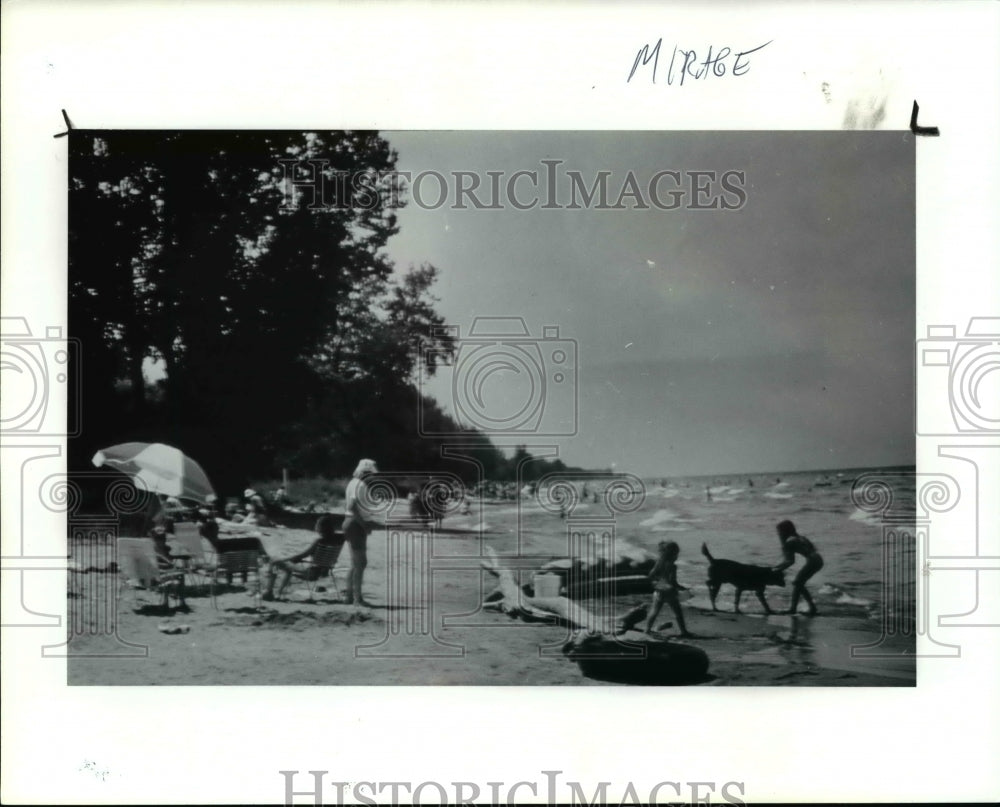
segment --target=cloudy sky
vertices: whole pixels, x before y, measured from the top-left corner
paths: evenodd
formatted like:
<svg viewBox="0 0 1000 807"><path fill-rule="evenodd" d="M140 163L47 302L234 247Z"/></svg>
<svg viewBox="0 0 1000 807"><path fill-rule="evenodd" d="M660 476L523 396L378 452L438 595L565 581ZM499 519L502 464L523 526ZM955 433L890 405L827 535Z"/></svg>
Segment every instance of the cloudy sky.
<svg viewBox="0 0 1000 807"><path fill-rule="evenodd" d="M912 365L915 302L914 147L908 132L711 133L387 132L403 171L475 172L489 188L488 172L546 171L540 160L560 160L560 198L569 197L564 171L579 171L589 187L599 171L611 171L608 184L614 198L631 170L643 189L659 170L745 171L746 204L740 210L512 210L454 210L454 190L438 210L411 204L400 214L401 232L389 243L392 256L401 266L427 261L441 269L439 310L466 335L474 317L521 316L533 335L552 324L577 345L579 411L577 436L558 440L564 461L586 467L609 467L645 475L680 475L906 464L914 462ZM524 392L515 373L495 372L483 381L484 404L504 413ZM453 413L451 375L448 371L430 384L432 393ZM435 203L440 193L433 178L420 184L424 202ZM522 201L537 196L524 179L517 185ZM662 182L661 199L673 185Z"/></svg>

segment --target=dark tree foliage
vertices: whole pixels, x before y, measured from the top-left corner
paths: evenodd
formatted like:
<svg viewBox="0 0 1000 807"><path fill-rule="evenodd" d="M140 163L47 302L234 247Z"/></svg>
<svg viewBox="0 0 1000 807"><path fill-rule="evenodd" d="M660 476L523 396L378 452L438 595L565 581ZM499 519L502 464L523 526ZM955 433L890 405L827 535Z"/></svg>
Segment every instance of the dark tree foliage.
<svg viewBox="0 0 1000 807"><path fill-rule="evenodd" d="M441 459L441 444L420 437L417 427L419 393L413 381L421 363L451 356L455 347L447 335L435 336L434 351L420 350L443 323L431 292L439 270L426 264L400 271L385 254L386 241L397 232L396 211L404 202L392 175L397 156L386 140L374 132L75 132L70 135L69 238L69 334L82 342L81 363L72 370L80 378L83 436L70 442L70 468L85 468L98 447L131 439L173 443L200 461L223 492L288 466L297 473L337 475L349 472L359 456L377 456L384 467L428 470L447 467L469 479L476 476L473 466ZM490 477L507 478L515 467L485 436L471 433L461 441L482 448L474 452ZM438 419L438 431L454 431L454 425L433 401L424 401L425 418Z"/></svg>

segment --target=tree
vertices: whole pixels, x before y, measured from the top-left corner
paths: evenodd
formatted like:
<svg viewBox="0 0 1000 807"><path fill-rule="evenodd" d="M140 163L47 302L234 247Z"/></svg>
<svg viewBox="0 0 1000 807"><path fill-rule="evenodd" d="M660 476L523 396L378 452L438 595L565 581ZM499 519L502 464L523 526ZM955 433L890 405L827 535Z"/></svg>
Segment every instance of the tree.
<svg viewBox="0 0 1000 807"><path fill-rule="evenodd" d="M74 132L70 136L70 331L82 341L83 366L73 368L82 386L84 437L70 442L70 467L85 467L97 447L130 439L168 441L199 460L222 490L242 489L244 481L289 466L302 473L347 474L359 456L378 456L387 468L453 471L470 481L477 476L475 466L442 457L442 446L455 441L423 439L416 419L421 411L432 433L458 432L457 425L416 387L415 377L453 359L455 347L431 293L440 272L428 263L399 270L387 256L386 245L398 229L396 214L405 192L394 175L397 154L376 132ZM512 479L516 466L486 436L470 430L460 435L489 478ZM535 461L524 467L539 475L551 464Z"/></svg>
<svg viewBox="0 0 1000 807"><path fill-rule="evenodd" d="M86 439L74 448L77 461L89 456L98 443L150 430L181 444L193 443L210 466L239 466L245 474L268 468L279 447L281 427L312 411L331 383L379 378L382 387L412 373L421 331L439 323L429 293L437 270L425 265L398 276L384 249L388 239L397 231L395 211L402 203L390 179L397 157L385 140L373 132L280 133L155 132L97 133L75 131L71 137L70 246L70 330L83 340ZM321 188L319 209L294 202L289 183L323 158L321 177L335 192ZM152 361L161 367L154 412L145 412L152 392L142 373ZM361 186L334 182L341 176L370 178Z"/></svg>

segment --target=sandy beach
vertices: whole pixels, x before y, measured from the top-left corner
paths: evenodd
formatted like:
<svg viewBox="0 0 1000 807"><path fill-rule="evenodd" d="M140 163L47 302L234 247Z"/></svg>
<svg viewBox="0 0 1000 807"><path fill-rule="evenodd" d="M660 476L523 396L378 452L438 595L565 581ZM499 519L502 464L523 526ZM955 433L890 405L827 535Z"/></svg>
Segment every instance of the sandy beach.
<svg viewBox="0 0 1000 807"><path fill-rule="evenodd" d="M125 588L116 609L114 603L119 574L93 571L72 574L69 601L72 655L67 668L70 685L447 685L613 685L587 677L559 649L572 632L562 625L523 621L480 608L485 596L496 587L495 578L480 567L480 535L447 529L433 538L434 573L426 575L428 555L398 548L413 545L413 533L400 534L390 543L384 530L370 537L365 592L371 608L340 603L332 581L323 580L311 600L304 584L290 590L286 601L257 603L251 591L237 582L219 594L214 608L206 586L190 586L186 610L161 609L157 593ZM832 686L903 686L915 684L915 659L900 655L906 643L881 640L878 623L844 609L816 617L765 616L748 594L742 615L732 614L731 601L720 598L720 612L685 603L688 627L697 637L685 641L707 652L711 666L699 685ZM268 529L264 545L307 546L313 535L303 530ZM528 581L543 541L535 535L530 560L507 557L511 567L524 567ZM612 605L617 614L649 601L649 594L619 596ZM851 658L851 645L873 645L880 658ZM506 539L485 535L485 544L504 551ZM346 548L337 568L350 563ZM664 628L663 636L674 637L677 628ZM670 618L666 608L657 623Z"/></svg>

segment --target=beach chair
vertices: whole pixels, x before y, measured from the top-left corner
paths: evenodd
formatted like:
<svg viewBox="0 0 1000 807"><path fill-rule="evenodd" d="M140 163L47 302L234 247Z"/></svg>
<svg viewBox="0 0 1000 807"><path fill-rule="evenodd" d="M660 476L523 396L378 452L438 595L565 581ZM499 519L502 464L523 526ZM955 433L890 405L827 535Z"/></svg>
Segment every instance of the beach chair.
<svg viewBox="0 0 1000 807"><path fill-rule="evenodd" d="M179 568L167 570L159 568L155 547L152 539L122 537L117 540L117 562L120 578L118 597L119 601L124 588L130 588L135 592L136 604L140 604L139 592L143 590L157 591L162 594L162 605L168 606L170 596L177 598L180 605L184 605L184 570Z"/></svg>
<svg viewBox="0 0 1000 807"><path fill-rule="evenodd" d="M342 599L344 590L337 582L337 574L346 577L347 570L335 567L342 552L344 544L336 545L329 545L321 544L315 547L311 555L307 561L298 565L293 565L291 569L291 580L298 580L305 584L311 599L320 583L328 578L331 582L338 597Z"/></svg>
<svg viewBox="0 0 1000 807"><path fill-rule="evenodd" d="M228 581L238 575L242 576L254 597L255 605L259 605L262 593L261 588L261 573L260 566L263 554L259 549L242 549L216 553L214 565L209 569L210 579L210 595L213 607L218 608L216 591L219 575L224 575Z"/></svg>
<svg viewBox="0 0 1000 807"><path fill-rule="evenodd" d="M205 549L206 542L202 537L196 523L187 522L175 524L175 532L171 537L173 542L182 547L189 558L187 570L192 577L199 581L199 585L207 584L209 576L214 565L214 556L211 560L206 554Z"/></svg>
<svg viewBox="0 0 1000 807"><path fill-rule="evenodd" d="M248 583L251 572L258 573L259 562L267 557L267 553L258 536L251 535L223 538L210 532L205 534L199 529L199 535L204 541L202 547L208 546L204 570L211 577L214 588L215 579L221 574L225 576L227 584L231 584L236 574L240 575L244 584ZM254 562L242 562L248 558L247 552L256 553ZM225 555L234 555L227 559Z"/></svg>

